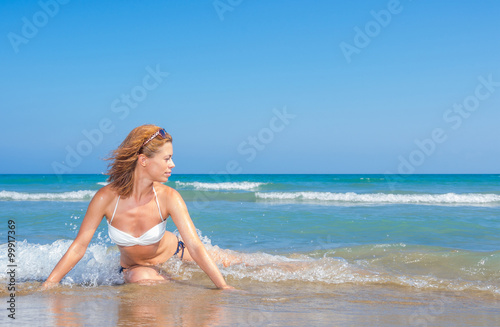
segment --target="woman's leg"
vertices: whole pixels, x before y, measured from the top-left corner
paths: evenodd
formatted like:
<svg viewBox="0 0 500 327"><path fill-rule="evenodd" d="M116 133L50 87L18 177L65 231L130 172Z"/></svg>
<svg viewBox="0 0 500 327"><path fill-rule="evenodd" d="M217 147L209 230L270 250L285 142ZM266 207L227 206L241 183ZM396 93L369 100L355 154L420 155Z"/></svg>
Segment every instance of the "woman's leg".
<svg viewBox="0 0 500 327"><path fill-rule="evenodd" d="M153 266L135 266L123 269L123 276L126 283L133 283L153 281L157 282L167 280L160 273L158 268Z"/></svg>
<svg viewBox="0 0 500 327"><path fill-rule="evenodd" d="M243 262L241 258L236 256L236 255L229 253L232 252L228 250L224 250L217 247L216 247L209 250L207 248L207 250L209 254L213 259L216 263L221 264L225 267L227 267L234 264L239 264Z"/></svg>
<svg viewBox="0 0 500 327"><path fill-rule="evenodd" d="M207 249L207 251L212 258L217 264L221 264L225 267L235 264L242 263L242 260L236 256L216 247L217 248ZM186 261L194 261L190 254L188 250L184 245L179 243L178 250L176 254L181 260ZM183 241L178 241L181 242Z"/></svg>

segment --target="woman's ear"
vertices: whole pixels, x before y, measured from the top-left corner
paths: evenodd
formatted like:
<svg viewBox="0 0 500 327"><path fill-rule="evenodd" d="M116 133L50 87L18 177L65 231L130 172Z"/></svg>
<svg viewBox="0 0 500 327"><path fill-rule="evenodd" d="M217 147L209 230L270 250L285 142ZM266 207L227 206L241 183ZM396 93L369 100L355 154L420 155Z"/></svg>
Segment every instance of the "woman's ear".
<svg viewBox="0 0 500 327"><path fill-rule="evenodd" d="M147 158L144 154L140 154L138 160L139 164L143 167L145 167L147 162Z"/></svg>

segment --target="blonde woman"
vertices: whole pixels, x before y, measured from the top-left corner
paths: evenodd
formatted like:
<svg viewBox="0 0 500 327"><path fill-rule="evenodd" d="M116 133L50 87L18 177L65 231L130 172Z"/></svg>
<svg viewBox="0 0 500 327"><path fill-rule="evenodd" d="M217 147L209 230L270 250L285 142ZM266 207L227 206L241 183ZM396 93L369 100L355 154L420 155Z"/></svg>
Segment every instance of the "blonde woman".
<svg viewBox="0 0 500 327"><path fill-rule="evenodd" d="M83 256L96 230L103 218L107 220L109 237L120 249L120 270L123 274L124 281L129 283L166 280L157 266L175 255L184 260L194 260L219 289L233 289L225 281L217 266L198 237L195 227L189 215L185 202L177 191L163 184L168 180L175 165L173 161L172 137L163 129L154 125L144 125L133 129L119 147L112 153L109 173L109 184L100 189L91 200L75 240L53 270L43 285L46 288L56 285L72 269ZM181 236L183 242L166 229L167 217L171 217Z"/></svg>

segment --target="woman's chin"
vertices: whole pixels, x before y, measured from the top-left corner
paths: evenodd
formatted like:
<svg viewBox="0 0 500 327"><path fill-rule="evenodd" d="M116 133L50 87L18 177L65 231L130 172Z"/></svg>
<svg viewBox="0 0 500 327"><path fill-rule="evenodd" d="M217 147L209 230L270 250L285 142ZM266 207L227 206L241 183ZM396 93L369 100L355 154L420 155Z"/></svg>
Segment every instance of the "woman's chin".
<svg viewBox="0 0 500 327"><path fill-rule="evenodd" d="M159 181L163 183L167 182L170 176L170 174L166 175L168 174L164 175L160 178L160 179Z"/></svg>

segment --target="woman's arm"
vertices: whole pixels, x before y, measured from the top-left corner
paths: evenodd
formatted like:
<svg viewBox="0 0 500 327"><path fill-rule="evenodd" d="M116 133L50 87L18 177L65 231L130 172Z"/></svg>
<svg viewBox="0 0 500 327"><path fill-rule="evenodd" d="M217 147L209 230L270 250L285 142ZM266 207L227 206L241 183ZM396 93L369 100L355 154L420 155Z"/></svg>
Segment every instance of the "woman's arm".
<svg viewBox="0 0 500 327"><path fill-rule="evenodd" d="M194 225L190 217L184 201L180 195L176 190L170 189L168 198L169 206L169 212L191 256L200 267L208 276L219 289L231 289L234 287L227 285L227 284L214 261L210 256L199 238Z"/></svg>
<svg viewBox="0 0 500 327"><path fill-rule="evenodd" d="M43 287L47 288L60 282L63 277L75 266L84 255L91 240L105 213L105 211L110 199L109 192L101 189L96 194L91 201L88 208L77 235L75 239L53 270L47 279L43 284Z"/></svg>

